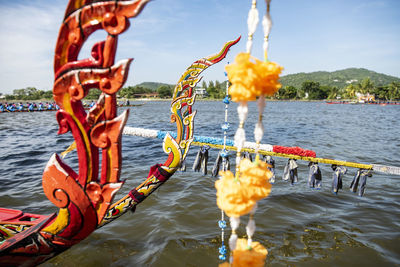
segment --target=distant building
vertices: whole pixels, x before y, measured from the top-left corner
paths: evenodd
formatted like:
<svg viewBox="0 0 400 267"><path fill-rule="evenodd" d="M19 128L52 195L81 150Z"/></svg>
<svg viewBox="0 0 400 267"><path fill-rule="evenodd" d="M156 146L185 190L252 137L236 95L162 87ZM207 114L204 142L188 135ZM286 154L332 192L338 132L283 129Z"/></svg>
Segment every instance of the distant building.
<svg viewBox="0 0 400 267"><path fill-rule="evenodd" d="M208 96L207 92L205 88L195 88L195 92L198 97L204 97Z"/></svg>
<svg viewBox="0 0 400 267"><path fill-rule="evenodd" d="M158 97L158 93L156 92L152 93L148 93L134 94L133 97L136 98L154 98Z"/></svg>
<svg viewBox="0 0 400 267"><path fill-rule="evenodd" d="M348 84L350 84L354 82L358 82L358 80L356 79L352 79L345 82Z"/></svg>

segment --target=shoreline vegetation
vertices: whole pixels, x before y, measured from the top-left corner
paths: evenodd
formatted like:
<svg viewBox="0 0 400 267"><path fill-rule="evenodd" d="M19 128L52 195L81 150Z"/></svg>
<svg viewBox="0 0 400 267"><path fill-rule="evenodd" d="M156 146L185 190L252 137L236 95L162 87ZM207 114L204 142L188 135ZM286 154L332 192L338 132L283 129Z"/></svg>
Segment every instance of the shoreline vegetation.
<svg viewBox="0 0 400 267"><path fill-rule="evenodd" d="M282 86L278 92L273 96L267 98L267 100L304 101L319 101L336 102L341 101L353 103L354 101L362 103L381 102L398 102L400 99L400 78L378 73L364 69L349 68L344 70L332 72L323 72L303 73L293 74L282 76L280 81ZM174 85L164 83L150 82L145 82L134 86L128 86L121 89L118 96L118 101L147 101L152 100L157 101L170 100L174 89ZM53 95L51 90L47 91L40 90L34 87L28 87L23 89L17 89L13 90L13 94L0 95L0 103L11 102L27 103L32 102L52 102ZM197 100L220 100L224 98L226 93L226 81L221 82L217 80L208 82L204 81L195 88L197 96ZM94 89L85 97L84 101L89 102L97 100L101 92L100 90Z"/></svg>

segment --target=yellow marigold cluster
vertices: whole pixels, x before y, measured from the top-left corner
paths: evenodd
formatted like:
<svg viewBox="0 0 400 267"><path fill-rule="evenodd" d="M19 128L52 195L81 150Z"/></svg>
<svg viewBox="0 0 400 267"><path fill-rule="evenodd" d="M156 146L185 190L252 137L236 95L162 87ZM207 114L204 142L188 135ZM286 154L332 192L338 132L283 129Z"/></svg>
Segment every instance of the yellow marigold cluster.
<svg viewBox="0 0 400 267"><path fill-rule="evenodd" d="M217 190L217 206L222 210L230 217L238 217L246 214L250 212L253 208L255 204L255 201L248 197L247 187L240 181L236 179L231 171L220 171L221 178L215 182L215 186Z"/></svg>
<svg viewBox="0 0 400 267"><path fill-rule="evenodd" d="M240 178L246 185L248 189L249 197L256 201L260 200L266 197L270 194L271 190L271 184L268 182L272 175L272 172L268 168L268 164L260 160L253 162L246 158L241 160L240 165Z"/></svg>
<svg viewBox="0 0 400 267"><path fill-rule="evenodd" d="M281 88L281 84L279 82L279 75L283 68L274 62L264 62L252 57L255 62L251 61L251 57L249 53L240 53L236 56L234 64L230 64L225 67L229 79L232 84L229 89L229 93L233 101L251 101L256 100L256 97L263 95L267 95L272 96Z"/></svg>
<svg viewBox="0 0 400 267"><path fill-rule="evenodd" d="M229 171L223 171L219 173L221 178L214 183L217 190L217 206L226 213L229 217L238 217L249 213L253 208L256 202L257 201L268 196L271 190L271 185L268 181L272 174L268 169L267 164L261 161L252 162L248 159L243 159L240 163L240 174L239 179L235 179L233 173Z"/></svg>
<svg viewBox="0 0 400 267"><path fill-rule="evenodd" d="M247 266L261 267L265 265L265 260L268 253L267 249L262 245L258 242L252 242L250 250L247 246L247 239L238 239L236 244L236 248L233 252L233 260L232 267L249 267ZM219 267L224 267L231 266L226 262L220 264Z"/></svg>

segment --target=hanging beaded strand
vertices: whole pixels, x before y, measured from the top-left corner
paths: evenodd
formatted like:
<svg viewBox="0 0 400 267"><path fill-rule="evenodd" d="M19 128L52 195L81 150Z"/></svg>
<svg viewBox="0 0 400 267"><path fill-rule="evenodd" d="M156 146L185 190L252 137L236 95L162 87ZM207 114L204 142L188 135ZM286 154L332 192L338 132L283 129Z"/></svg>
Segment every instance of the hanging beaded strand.
<svg viewBox="0 0 400 267"><path fill-rule="evenodd" d="M240 168L239 170L240 156L241 150L243 147L245 140L244 122L247 116L248 112L248 108L247 101L241 101L237 109L239 117L239 127L235 135L235 145L237 146L236 165L236 178L240 177L239 176ZM252 0L252 4L248 14L248 18L247 22L248 26L248 38L246 46L246 52L250 54L252 49L253 43L253 36L255 32L259 22L259 14L257 8L257 0Z"/></svg>
<svg viewBox="0 0 400 267"><path fill-rule="evenodd" d="M270 6L271 0L265 0L266 4L266 13L263 18L262 22L264 34L264 42L263 46L264 52L264 60L267 61L268 59L268 52L269 40L269 36L272 26L272 21L270 13Z"/></svg>
<svg viewBox="0 0 400 267"><path fill-rule="evenodd" d="M238 111L239 126L235 132L234 143L237 148L236 159L236 170L235 174L230 171L220 172L221 178L214 183L217 190L217 204L230 218L230 223L232 231L229 240L230 255L229 264L238 264L241 260L253 259L258 265L262 265L268 252L259 242L253 242L252 238L256 229L254 215L257 207L256 202L270 195L271 185L268 181L271 174L267 165L256 156L256 161L252 162L248 159L241 160L241 154L246 140L244 124L248 114L248 108L247 101L255 101L258 97L258 122L255 127L255 138L257 142L257 155L264 131L262 121L262 115L265 108L265 100L264 95L273 95L280 88L279 75L282 69L278 64L266 60L266 52L264 51L265 57L263 62L251 56L253 41L253 36L259 20L256 8L257 1L253 0L247 21L249 32L246 47L246 53L240 53L236 56L234 64L226 66L229 79L232 84L229 88L229 93L233 101L238 102L237 113ZM238 239L237 230L240 224L240 216L250 214L246 228L247 240L243 238ZM269 13L266 20L268 32L265 39L267 49L270 24L268 23ZM269 12L269 1L267 1L267 13Z"/></svg>
<svg viewBox="0 0 400 267"><path fill-rule="evenodd" d="M221 261L225 261L226 259L227 250L225 245L224 242L224 231L227 225L226 226L226 222L224 218L224 213L222 209L221 212L221 220L218 221L218 224L221 230L221 241L222 239L221 245L219 249L219 258Z"/></svg>
<svg viewBox="0 0 400 267"><path fill-rule="evenodd" d="M226 85L226 94L224 100L223 98L223 102L225 105L225 116L224 123L221 127L224 132L224 134L223 149L221 153L222 159L222 170L225 171L227 170L227 159L226 159L228 155L226 148L227 132L228 131L230 126L228 122L228 109L230 102L229 96L228 93L229 84L229 80L227 78ZM226 259L227 250L224 241L224 231L227 225L224 216L224 212L225 211L221 210L221 218L218 222L218 224L221 230L221 246L219 249L219 259L223 261L227 260ZM227 73L225 71L225 77L227 77Z"/></svg>
<svg viewBox="0 0 400 267"><path fill-rule="evenodd" d="M228 108L230 103L229 92L229 81L227 77L227 73L225 71L224 74L226 78L226 92L224 100L223 98L223 102L225 105L225 118L224 123L222 126L222 128L224 132L223 149L222 154L222 170L225 171L227 170L227 158L228 154L226 149L227 133L230 127L228 120Z"/></svg>
<svg viewBox="0 0 400 267"><path fill-rule="evenodd" d="M244 146L245 138L244 123L247 117L248 112L247 101L241 101L237 109L238 114L239 118L239 126L235 134L234 141L236 148L237 146L236 163L236 167L235 180L240 183L239 179L240 173L240 160L241 160L240 156L241 150ZM236 231L239 226L240 222L240 217L230 217L231 235L229 241L230 255L230 259L229 261L232 265L233 259L233 251L235 250L238 237Z"/></svg>
<svg viewBox="0 0 400 267"><path fill-rule="evenodd" d="M244 145L245 139L244 123L247 117L248 112L248 108L247 101L240 101L239 105L237 109L238 114L239 118L239 126L235 135L234 141L237 148L236 161L236 172L235 177L238 179L240 172L239 166L240 162L240 156L241 150ZM259 14L257 8L257 0L252 0L252 4L248 14L248 18L247 22L248 26L248 38L246 46L246 52L250 54L252 49L253 41L253 36L256 30L257 26L259 22Z"/></svg>
<svg viewBox="0 0 400 267"><path fill-rule="evenodd" d="M260 144L264 133L264 129L262 121L263 117L263 113L265 109L266 104L265 101L265 96L261 95L258 100L257 103L259 113L258 122L255 127L254 134L256 143L256 147L255 151L256 155L256 163L259 159L259 152L258 154ZM270 6L271 0L265 0L266 4L266 13L263 18L262 22L264 35L264 41L263 45L264 55L264 61L267 62L268 60L269 35L272 27L272 22L270 12Z"/></svg>
<svg viewBox="0 0 400 267"><path fill-rule="evenodd" d="M237 109L239 120L239 126L235 134L234 141L236 148L237 146L236 161L236 166L235 179L239 181L240 171L241 151L244 145L246 139L245 135L244 124L248 114L248 106L247 101L240 101ZM259 20L259 16L257 8L257 0L252 0L251 8L249 12L247 21L248 25L248 40L246 46L246 52L250 54L252 49L253 41L253 35L257 27ZM230 221L232 232L229 240L230 254L230 259L229 261L232 265L233 259L233 251L235 250L238 237L236 231L239 226L240 222L240 217L230 217Z"/></svg>
<svg viewBox="0 0 400 267"><path fill-rule="evenodd" d="M252 5L250 10L248 14L248 18L247 22L248 26L248 38L246 46L246 52L250 54L252 49L253 40L253 36L256 30L257 26L259 22L259 15L258 11L256 7L257 6L257 2L256 0L252 0Z"/></svg>
<svg viewBox="0 0 400 267"><path fill-rule="evenodd" d="M254 136L256 143L256 147L255 152L256 154L255 161L256 165L260 160L259 151L260 144L264 133L264 127L262 122L263 118L263 113L265 109L266 104L265 100L265 96L263 94L258 97L257 103L259 115L258 116L258 121L255 126L254 132ZM263 46L264 52L264 61L267 62L269 34L272 26L272 22L270 14L270 4L271 0L265 0L266 4L266 13L263 18L262 22L264 33L264 42ZM256 227L254 217L255 212L257 208L257 203L250 213L249 219L248 223L246 227L246 232L248 240L247 241L248 247L251 247L252 241L252 237L255 231Z"/></svg>
<svg viewBox="0 0 400 267"><path fill-rule="evenodd" d="M264 127L262 121L263 117L263 113L266 105L264 95L260 95L257 101L258 110L259 114L258 117L258 121L255 126L254 133L254 135L256 143L255 153L256 153L255 161L256 163L258 162L260 157L259 154L259 149L260 145L264 132Z"/></svg>

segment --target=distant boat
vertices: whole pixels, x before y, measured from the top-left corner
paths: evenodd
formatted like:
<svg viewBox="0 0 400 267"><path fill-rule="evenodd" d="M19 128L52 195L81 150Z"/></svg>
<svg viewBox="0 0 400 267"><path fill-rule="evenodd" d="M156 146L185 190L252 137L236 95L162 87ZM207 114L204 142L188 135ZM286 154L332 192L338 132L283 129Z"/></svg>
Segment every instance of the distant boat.
<svg viewBox="0 0 400 267"><path fill-rule="evenodd" d="M367 102L363 100L355 101L350 101L346 100L342 101L332 101L328 100L324 103L329 104L360 104L377 105L383 106L390 105L400 105L400 102L398 101L373 101Z"/></svg>

